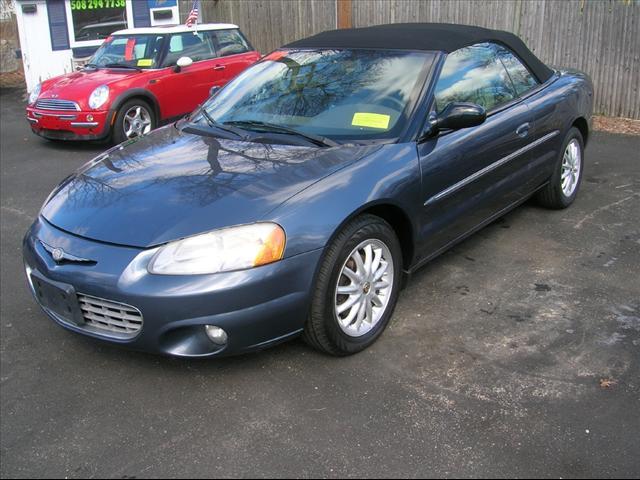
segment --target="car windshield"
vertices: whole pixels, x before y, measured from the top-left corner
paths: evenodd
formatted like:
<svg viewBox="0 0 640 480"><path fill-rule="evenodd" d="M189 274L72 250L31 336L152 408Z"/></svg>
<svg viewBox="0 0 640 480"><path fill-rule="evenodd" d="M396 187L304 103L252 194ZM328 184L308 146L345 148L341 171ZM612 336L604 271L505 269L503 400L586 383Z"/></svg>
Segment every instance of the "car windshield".
<svg viewBox="0 0 640 480"><path fill-rule="evenodd" d="M305 134L340 140L355 140L386 139L398 137L406 125L434 57L433 53L423 52L347 49L322 49L316 50L275 51L237 77L204 104L203 108L210 118L219 124L234 125L243 129L276 131L281 126ZM195 114L192 120L199 121L199 115Z"/></svg>
<svg viewBox="0 0 640 480"><path fill-rule="evenodd" d="M88 63L89 67L117 67L142 69L149 68L158 68L158 62L164 39L163 35L152 34L154 35L120 35L108 37L96 52Z"/></svg>

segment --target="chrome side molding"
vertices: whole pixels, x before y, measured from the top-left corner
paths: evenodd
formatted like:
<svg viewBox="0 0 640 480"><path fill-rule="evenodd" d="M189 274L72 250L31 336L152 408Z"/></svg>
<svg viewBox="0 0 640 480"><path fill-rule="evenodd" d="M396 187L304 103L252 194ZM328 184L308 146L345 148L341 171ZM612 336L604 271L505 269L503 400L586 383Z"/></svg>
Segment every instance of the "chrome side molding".
<svg viewBox="0 0 640 480"><path fill-rule="evenodd" d="M532 149L559 134L560 130L555 130L532 142L480 170L445 189L428 199L424 204L425 207L430 205L444 198L490 172Z"/></svg>

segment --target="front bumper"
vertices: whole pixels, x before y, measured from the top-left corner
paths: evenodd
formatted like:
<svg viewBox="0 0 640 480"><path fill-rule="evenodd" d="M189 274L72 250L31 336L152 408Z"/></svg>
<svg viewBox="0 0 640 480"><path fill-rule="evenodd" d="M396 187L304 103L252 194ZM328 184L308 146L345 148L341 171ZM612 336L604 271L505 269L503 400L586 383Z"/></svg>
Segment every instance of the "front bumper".
<svg viewBox="0 0 640 480"><path fill-rule="evenodd" d="M52 282L72 286L76 294L95 297L132 306L140 311L144 320L142 328L134 338L128 339L119 338L87 328L81 323L67 322L46 308L42 308L57 323L70 330L104 341L142 351L188 357L202 357L235 354L262 349L296 335L302 331L308 310L316 269L323 251L317 250L285 259L279 262L249 270L208 275L174 276L149 274L146 265L155 251L107 244L78 237L59 230L40 218L33 225L24 238L23 252L26 269L37 272ZM84 259L91 259L96 263L55 262L42 243L55 246ZM214 325L224 329L228 336L227 345L220 347L206 337L204 325Z"/></svg>
<svg viewBox="0 0 640 480"><path fill-rule="evenodd" d="M113 119L113 112L109 111L54 111L39 109L29 106L26 109L26 117L31 126L32 132L45 138L59 140L98 140L106 138L110 132L110 123Z"/></svg>

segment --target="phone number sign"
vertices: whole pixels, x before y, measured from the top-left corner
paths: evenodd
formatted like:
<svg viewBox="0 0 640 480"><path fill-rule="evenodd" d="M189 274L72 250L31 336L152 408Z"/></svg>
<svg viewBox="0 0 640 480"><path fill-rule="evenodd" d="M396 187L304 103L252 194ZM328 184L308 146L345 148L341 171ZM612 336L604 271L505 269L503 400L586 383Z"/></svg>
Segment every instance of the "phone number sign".
<svg viewBox="0 0 640 480"><path fill-rule="evenodd" d="M71 10L92 10L114 8L125 8L125 0L71 0Z"/></svg>

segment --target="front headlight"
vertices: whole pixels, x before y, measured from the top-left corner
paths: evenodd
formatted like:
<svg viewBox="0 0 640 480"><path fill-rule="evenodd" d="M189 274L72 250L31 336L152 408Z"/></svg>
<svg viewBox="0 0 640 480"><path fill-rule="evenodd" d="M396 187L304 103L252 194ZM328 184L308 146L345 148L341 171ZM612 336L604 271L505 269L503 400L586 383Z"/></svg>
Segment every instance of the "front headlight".
<svg viewBox="0 0 640 480"><path fill-rule="evenodd" d="M283 255L285 244L285 233L279 225L272 223L258 223L222 229L172 242L160 248L151 260L148 267L148 271L153 274L178 275L207 274L245 269L267 264L281 260Z"/></svg>
<svg viewBox="0 0 640 480"><path fill-rule="evenodd" d="M91 109L96 109L102 106L108 100L109 96L109 87L106 85L101 85L94 90L91 94L89 98L89 105Z"/></svg>
<svg viewBox="0 0 640 480"><path fill-rule="evenodd" d="M37 100L40 94L41 90L41 83L37 84L35 88L30 92L28 100L29 105L30 105L34 104Z"/></svg>

